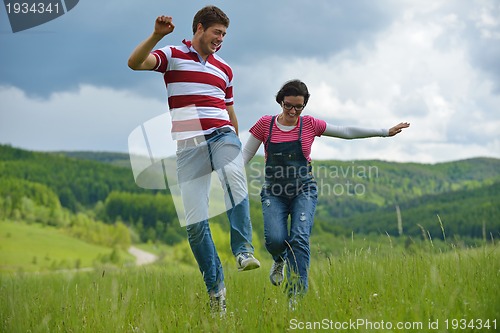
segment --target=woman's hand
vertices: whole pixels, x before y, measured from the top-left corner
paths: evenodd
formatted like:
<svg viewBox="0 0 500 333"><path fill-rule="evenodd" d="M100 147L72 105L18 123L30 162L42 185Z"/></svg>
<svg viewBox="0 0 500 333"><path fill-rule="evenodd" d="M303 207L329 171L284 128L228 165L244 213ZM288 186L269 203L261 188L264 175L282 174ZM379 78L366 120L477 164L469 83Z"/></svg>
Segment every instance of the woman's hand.
<svg viewBox="0 0 500 333"><path fill-rule="evenodd" d="M410 126L410 123L404 122L402 122L389 129L388 137L389 136L394 136L402 131L402 129L407 128Z"/></svg>

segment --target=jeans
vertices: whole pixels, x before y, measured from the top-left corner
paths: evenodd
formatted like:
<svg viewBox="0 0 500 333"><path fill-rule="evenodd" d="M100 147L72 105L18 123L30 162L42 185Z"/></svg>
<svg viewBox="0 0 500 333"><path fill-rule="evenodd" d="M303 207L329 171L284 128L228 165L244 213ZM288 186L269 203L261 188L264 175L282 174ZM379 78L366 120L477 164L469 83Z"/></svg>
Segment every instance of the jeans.
<svg viewBox="0 0 500 333"><path fill-rule="evenodd" d="M250 218L248 193L246 179L241 151L241 142L234 132L229 133L222 133L196 146L179 147L177 153L177 174L187 222L186 228L189 243L203 277L208 292L219 292L224 286L224 278L222 266L212 238L208 221L209 216L209 199L212 171L216 171L224 193L224 205L230 224L230 242L233 255L243 252L255 252L252 243L252 228Z"/></svg>
<svg viewBox="0 0 500 333"><path fill-rule="evenodd" d="M308 272L310 261L310 247L309 240L312 229L317 200L317 184L313 181L308 184L304 184L294 195L275 195L276 191L271 191L269 184L264 185L261 194L261 198L264 221L264 227L265 245L267 250L272 256L275 261L287 260L287 288L290 296L297 294L305 293L308 288ZM290 214L290 226L288 229L288 218Z"/></svg>

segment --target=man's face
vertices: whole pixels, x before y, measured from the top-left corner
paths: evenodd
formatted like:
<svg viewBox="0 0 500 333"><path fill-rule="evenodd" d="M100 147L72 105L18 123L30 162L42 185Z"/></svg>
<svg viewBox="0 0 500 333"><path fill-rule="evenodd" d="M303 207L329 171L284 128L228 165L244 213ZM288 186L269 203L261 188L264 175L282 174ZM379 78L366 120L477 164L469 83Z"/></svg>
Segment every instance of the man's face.
<svg viewBox="0 0 500 333"><path fill-rule="evenodd" d="M200 43L199 42L200 49L198 51L202 57L207 56L216 52L221 45L226 34L227 28L221 24L217 24L213 25L204 31L200 24L198 28L197 33L199 35L199 39Z"/></svg>

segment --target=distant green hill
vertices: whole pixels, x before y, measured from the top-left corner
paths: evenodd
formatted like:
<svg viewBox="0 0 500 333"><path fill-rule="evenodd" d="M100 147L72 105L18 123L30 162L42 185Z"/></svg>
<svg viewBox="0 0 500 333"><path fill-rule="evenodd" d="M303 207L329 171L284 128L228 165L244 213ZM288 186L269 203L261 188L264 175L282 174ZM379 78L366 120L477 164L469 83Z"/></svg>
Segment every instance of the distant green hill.
<svg viewBox="0 0 500 333"><path fill-rule="evenodd" d="M451 237L500 238L500 160L491 158L476 158L436 164L397 163L374 160L350 161L314 161L313 172L318 183L319 195L314 232L327 232L343 235L349 235L353 232L359 234L387 234L395 236L399 235L397 221L396 206L400 207L403 235L418 236L422 235L422 229L429 236L442 238L446 236ZM259 186L262 182L263 159L258 157L248 169L250 191L255 199L258 200ZM445 234L443 235L438 216L443 224Z"/></svg>
<svg viewBox="0 0 500 333"><path fill-rule="evenodd" d="M133 263L133 257L124 250L111 248L93 244L76 239L62 232L58 228L36 224L17 223L0 221L0 272L33 271L41 271L67 269L78 269L84 267L92 267L101 263L109 262L112 256L114 261Z"/></svg>
<svg viewBox="0 0 500 333"><path fill-rule="evenodd" d="M443 237L437 215L441 218L446 234L450 237L500 238L500 160L491 158L475 158L465 160L434 164L398 163L375 160L349 161L316 161L313 166L319 190L315 231L345 235L354 232L364 234L372 233L398 235L395 207L400 206L404 235L420 236L424 230L435 237ZM107 223L122 221L135 229L142 241L158 239L168 243L174 243L184 238L183 230L179 228L173 204L168 191L155 191L142 189L135 184L127 154L99 152L70 152L46 153L27 151L0 144L0 199L13 210L14 200L21 207L23 197L28 197L39 205L55 204L52 195L58 198L61 206L75 212L89 212ZM262 184L264 164L262 156L256 156L247 167L253 224L257 232L262 233L262 222L259 193ZM227 228L224 215L216 218L223 228Z"/></svg>
<svg viewBox="0 0 500 333"><path fill-rule="evenodd" d="M472 189L465 189L438 194L426 195L403 202L399 206L401 216L402 234L415 236L424 232L426 236L443 239L447 237L451 239L463 236L488 239L492 238L496 239L500 238L500 182ZM359 234L389 234L395 236L399 234L397 221L396 205L388 205L347 217L333 219L330 223L321 223L324 229L349 235L352 231Z"/></svg>
<svg viewBox="0 0 500 333"><path fill-rule="evenodd" d="M55 154L63 155L69 157L75 158L83 160L88 160L106 163L116 166L125 167L130 167L130 160L129 155L125 153L105 152L81 151L62 151L60 152L56 152Z"/></svg>
<svg viewBox="0 0 500 333"><path fill-rule="evenodd" d="M7 179L19 179L45 185L57 194L63 206L75 211L82 207L91 207L100 201L104 201L112 191L123 191L136 193L144 191L135 185L132 173L126 168L84 159L69 157L61 153L43 153L23 150L0 144L0 178Z"/></svg>

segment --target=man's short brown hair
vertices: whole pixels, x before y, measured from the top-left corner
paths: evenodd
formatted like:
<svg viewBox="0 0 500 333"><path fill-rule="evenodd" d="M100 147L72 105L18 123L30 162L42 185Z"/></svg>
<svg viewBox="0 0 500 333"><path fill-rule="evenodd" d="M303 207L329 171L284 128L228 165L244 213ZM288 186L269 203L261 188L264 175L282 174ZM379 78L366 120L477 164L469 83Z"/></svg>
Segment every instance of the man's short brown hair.
<svg viewBox="0 0 500 333"><path fill-rule="evenodd" d="M201 23L204 29L205 30L215 24L221 24L228 28L230 21L226 14L222 10L215 6L211 5L205 7L201 9L195 14L192 27L193 29L193 34L195 34L197 29L198 23Z"/></svg>

